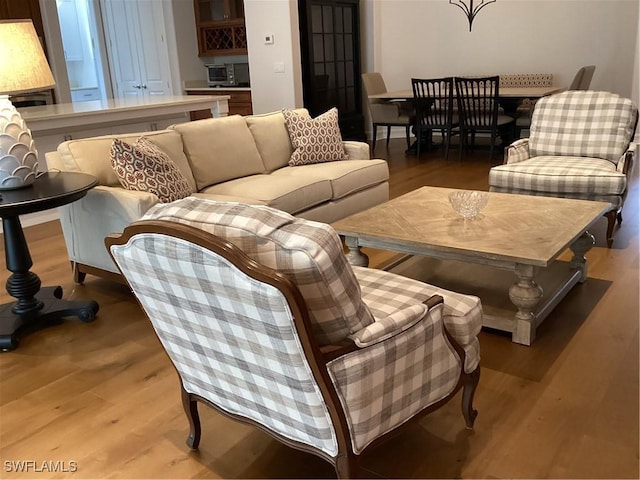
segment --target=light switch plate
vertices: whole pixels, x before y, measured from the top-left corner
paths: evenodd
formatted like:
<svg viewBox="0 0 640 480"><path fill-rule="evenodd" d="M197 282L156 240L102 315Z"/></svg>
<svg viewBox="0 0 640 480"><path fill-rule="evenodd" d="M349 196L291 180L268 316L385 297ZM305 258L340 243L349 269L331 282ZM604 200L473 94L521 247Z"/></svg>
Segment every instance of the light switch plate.
<svg viewBox="0 0 640 480"><path fill-rule="evenodd" d="M285 71L285 67L284 62L274 62L273 66L274 68L274 72L277 73L284 73Z"/></svg>
<svg viewBox="0 0 640 480"><path fill-rule="evenodd" d="M274 44L274 36L271 32L270 34L266 34L264 37L264 44L268 45L270 44Z"/></svg>

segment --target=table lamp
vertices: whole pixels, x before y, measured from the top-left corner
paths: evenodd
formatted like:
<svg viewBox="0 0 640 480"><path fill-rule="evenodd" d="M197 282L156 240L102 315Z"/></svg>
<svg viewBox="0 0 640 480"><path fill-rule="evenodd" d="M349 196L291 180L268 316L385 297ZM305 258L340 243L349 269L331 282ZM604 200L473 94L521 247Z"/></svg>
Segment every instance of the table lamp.
<svg viewBox="0 0 640 480"><path fill-rule="evenodd" d="M55 82L31 20L2 20L0 24L0 191L25 187L35 182L38 169L38 155L29 128L9 99L9 95L44 90L54 86Z"/></svg>

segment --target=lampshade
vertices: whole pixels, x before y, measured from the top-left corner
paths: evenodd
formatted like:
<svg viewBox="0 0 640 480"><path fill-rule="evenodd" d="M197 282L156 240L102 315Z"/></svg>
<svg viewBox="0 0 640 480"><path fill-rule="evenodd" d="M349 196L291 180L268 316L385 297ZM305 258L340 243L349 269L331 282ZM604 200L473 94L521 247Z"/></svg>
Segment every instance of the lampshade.
<svg viewBox="0 0 640 480"><path fill-rule="evenodd" d="M0 22L0 94L10 95L48 89L54 86L55 82L34 27L31 20L5 20Z"/></svg>
<svg viewBox="0 0 640 480"><path fill-rule="evenodd" d="M0 190L14 189L29 186L35 181L38 174L38 155L31 134L20 114L10 101L8 95L44 90L54 86L55 82L31 20L0 21Z"/></svg>

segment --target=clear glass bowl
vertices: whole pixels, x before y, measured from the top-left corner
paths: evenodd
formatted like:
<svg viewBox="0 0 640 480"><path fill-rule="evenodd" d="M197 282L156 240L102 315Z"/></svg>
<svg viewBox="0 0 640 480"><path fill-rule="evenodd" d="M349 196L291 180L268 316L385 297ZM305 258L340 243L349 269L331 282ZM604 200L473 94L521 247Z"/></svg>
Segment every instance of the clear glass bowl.
<svg viewBox="0 0 640 480"><path fill-rule="evenodd" d="M449 201L456 213L465 219L475 219L486 205L489 197L488 192L462 190L453 192L449 196Z"/></svg>

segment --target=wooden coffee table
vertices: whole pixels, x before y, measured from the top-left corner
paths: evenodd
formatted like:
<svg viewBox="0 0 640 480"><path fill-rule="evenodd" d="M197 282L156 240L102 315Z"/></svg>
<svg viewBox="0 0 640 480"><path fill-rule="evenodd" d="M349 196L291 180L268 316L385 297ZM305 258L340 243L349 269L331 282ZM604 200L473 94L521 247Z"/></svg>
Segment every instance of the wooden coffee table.
<svg viewBox="0 0 640 480"><path fill-rule="evenodd" d="M336 222L332 225L339 234L344 236L349 251L346 256L352 265L368 266L368 258L359 248L371 247L405 254L479 265L496 269L514 271L516 279L509 282L508 296L516 314L490 314L485 307L484 326L512 333L512 341L529 346L534 341L536 328L576 283L587 281L587 262L585 255L595 242L594 237L587 231L611 207L608 203L591 201L497 193L489 192L489 201L479 217L473 220L465 220L458 217L449 204L448 196L454 189L423 187L402 196ZM547 275L555 279L554 291L544 293L536 278ZM558 257L568 248L574 253L570 262L557 262ZM477 283L487 282L487 276L469 274L467 280ZM567 268L558 268L556 273L556 264L565 264Z"/></svg>

